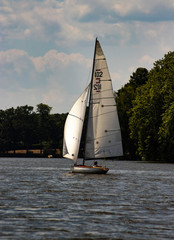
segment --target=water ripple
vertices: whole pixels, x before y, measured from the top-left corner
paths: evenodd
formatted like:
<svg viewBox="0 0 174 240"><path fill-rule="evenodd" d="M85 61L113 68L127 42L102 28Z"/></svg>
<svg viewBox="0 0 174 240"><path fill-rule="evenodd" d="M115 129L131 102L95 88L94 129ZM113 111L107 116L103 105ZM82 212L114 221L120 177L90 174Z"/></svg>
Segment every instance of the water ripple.
<svg viewBox="0 0 174 240"><path fill-rule="evenodd" d="M174 239L174 199L173 195L174 175L174 165L168 164L159 164L119 161L107 163L111 169L107 175L93 175L73 174L69 172L70 162L60 159L0 159L0 177L1 181L0 190L0 235L1 239L27 239L31 240L48 239L126 239L134 240L139 239L145 240L149 239L153 240Z"/></svg>

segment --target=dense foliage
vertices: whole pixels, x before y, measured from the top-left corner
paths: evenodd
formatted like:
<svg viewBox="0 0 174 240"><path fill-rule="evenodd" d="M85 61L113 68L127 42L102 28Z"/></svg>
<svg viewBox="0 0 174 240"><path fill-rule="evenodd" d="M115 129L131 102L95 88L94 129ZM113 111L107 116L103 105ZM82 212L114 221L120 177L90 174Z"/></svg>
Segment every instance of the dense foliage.
<svg viewBox="0 0 174 240"><path fill-rule="evenodd" d="M142 72L145 77L143 82L142 77L137 74L140 69L138 69L131 79L128 84L123 87L118 93L117 100L119 113L121 117L120 121L122 128L124 146L127 154L130 158L134 158L134 154L136 154L137 158L150 161L167 161L174 162L174 52L170 52L165 55L163 59L155 62L153 69L148 73L145 69L141 69L141 74ZM132 152L130 148L134 149ZM142 81L139 81L140 77Z"/></svg>
<svg viewBox="0 0 174 240"><path fill-rule="evenodd" d="M155 62L153 68L149 71L144 68L139 68L131 75L129 82L116 93L116 99L120 121L125 159L138 159L150 161L167 161L174 162L174 52L169 52L164 58ZM40 103L35 112L32 107L28 105L4 110L0 110L0 154L4 154L9 150L13 150L14 152L18 149L42 149L45 155L49 154L50 149L55 152L57 148L62 149L63 133L65 119L68 114L50 114L51 109L48 105ZM81 145L81 152L83 151L85 139L83 130Z"/></svg>
<svg viewBox="0 0 174 240"><path fill-rule="evenodd" d="M143 68L138 68L134 74L130 77L130 81L123 87L118 91L116 95L116 99L121 129L123 146L125 157L131 159L135 159L136 148L135 143L130 137L130 132L129 123L131 114L131 111L130 111L133 107L133 100L135 99L136 95L136 90L141 86L147 82L147 77L148 73L147 69Z"/></svg>
<svg viewBox="0 0 174 240"><path fill-rule="evenodd" d="M35 109L31 106L26 105L26 106L17 107L16 109L12 108L5 110L0 110L0 153L3 154L10 150L14 150L14 153L18 149L27 149L27 151L30 149L41 149L45 154L54 153L56 148L62 147L63 134L62 130L64 126L64 122L67 114L50 114L51 109L48 105L40 103L37 107L36 112L32 109Z"/></svg>

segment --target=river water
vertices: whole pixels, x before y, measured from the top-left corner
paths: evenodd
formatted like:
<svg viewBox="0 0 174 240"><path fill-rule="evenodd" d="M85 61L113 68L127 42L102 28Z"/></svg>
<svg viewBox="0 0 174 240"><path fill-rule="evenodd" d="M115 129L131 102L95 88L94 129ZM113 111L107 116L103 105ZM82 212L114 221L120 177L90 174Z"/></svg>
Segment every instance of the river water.
<svg viewBox="0 0 174 240"><path fill-rule="evenodd" d="M174 164L168 164L148 163L124 161L108 161L107 165L110 169L107 175L93 175L73 174L69 172L72 163L68 160L60 159L34 159L12 158L0 158L0 239L6 239L19 240L26 239L30 240L47 239L53 240L58 239L127 239L131 240L140 239L153 240L170 239L174 239Z"/></svg>

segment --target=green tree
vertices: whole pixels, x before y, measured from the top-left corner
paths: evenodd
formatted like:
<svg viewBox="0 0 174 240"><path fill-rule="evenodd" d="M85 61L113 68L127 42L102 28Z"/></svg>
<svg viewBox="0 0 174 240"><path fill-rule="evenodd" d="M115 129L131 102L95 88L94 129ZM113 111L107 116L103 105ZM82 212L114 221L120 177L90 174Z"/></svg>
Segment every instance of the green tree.
<svg viewBox="0 0 174 240"><path fill-rule="evenodd" d="M37 132L36 130L38 126L37 116L35 112L33 112L33 107L31 106L26 105L26 106L17 107L15 110L15 116L13 124L14 124L14 127L18 134L18 140L20 141L18 144L18 149L19 147L26 148L28 152L28 150L31 146L33 144L37 142L38 141L37 136Z"/></svg>
<svg viewBox="0 0 174 240"><path fill-rule="evenodd" d="M22 149L27 149L27 150L38 147L44 150L46 155L55 153L56 148L62 149L63 134L64 124L67 114L49 114L52 108L45 104L38 104L37 107L37 112L34 112L32 106L18 106L16 109L12 108L5 110L0 110L0 153L5 153L9 150L13 150ZM54 149L54 151L51 150ZM51 151L51 153L48 152Z"/></svg>
<svg viewBox="0 0 174 240"><path fill-rule="evenodd" d="M135 99L136 95L136 90L141 86L147 82L148 76L148 70L144 68L138 68L132 75L130 78L129 82L116 93L116 99L121 128L123 145L125 157L131 159L135 159L136 147L134 140L130 138L129 120L131 115L131 111L133 104L133 100Z"/></svg>
<svg viewBox="0 0 174 240"><path fill-rule="evenodd" d="M131 113L130 123L131 137L137 144L137 150L139 155L142 159L149 160L168 160L168 161L172 159L172 151L171 151L173 144L172 136L168 133L172 129L171 125L174 124L172 115L173 111L174 93L174 52L170 52L165 55L163 59L155 62L154 67L149 73L148 81L145 85L138 89ZM170 147L165 147L170 143ZM165 134L163 131L166 126Z"/></svg>
<svg viewBox="0 0 174 240"><path fill-rule="evenodd" d="M41 103L37 105L37 111L36 109L37 113L38 113L43 117L44 116L48 116L50 113L52 109L52 107L51 107L46 104Z"/></svg>
<svg viewBox="0 0 174 240"><path fill-rule="evenodd" d="M169 161L173 161L174 157L174 119L174 102L171 103L171 104L162 115L162 123L158 133L160 146L161 158Z"/></svg>
<svg viewBox="0 0 174 240"><path fill-rule="evenodd" d="M40 103L42 104L37 105L37 110L39 121L39 130L40 142L43 149L44 149L45 155L52 154L54 154L57 147L58 148L62 149L63 134L64 124L66 116L66 114L50 114L52 108L45 104ZM54 152L51 150L54 149Z"/></svg>
<svg viewBox="0 0 174 240"><path fill-rule="evenodd" d="M40 143L45 145L46 144L44 143L49 141L50 133L50 124L51 126L50 117L50 112L52 108L49 106L45 104L41 103L37 105L37 109L36 111L38 114L38 121L39 125L38 130L38 134L40 141Z"/></svg>
<svg viewBox="0 0 174 240"><path fill-rule="evenodd" d="M18 135L16 130L15 129L14 125L15 113L15 109L13 108L8 109L3 111L2 109L0 112L0 151L4 153L5 152L10 149L15 151L18 140Z"/></svg>

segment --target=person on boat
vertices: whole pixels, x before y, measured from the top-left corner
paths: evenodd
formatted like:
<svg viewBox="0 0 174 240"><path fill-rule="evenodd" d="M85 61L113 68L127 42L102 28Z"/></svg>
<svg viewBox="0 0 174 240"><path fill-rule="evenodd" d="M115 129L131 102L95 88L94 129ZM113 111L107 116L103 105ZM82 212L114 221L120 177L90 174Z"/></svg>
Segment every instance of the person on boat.
<svg viewBox="0 0 174 240"><path fill-rule="evenodd" d="M98 167L98 162L96 161L94 161L94 167Z"/></svg>

